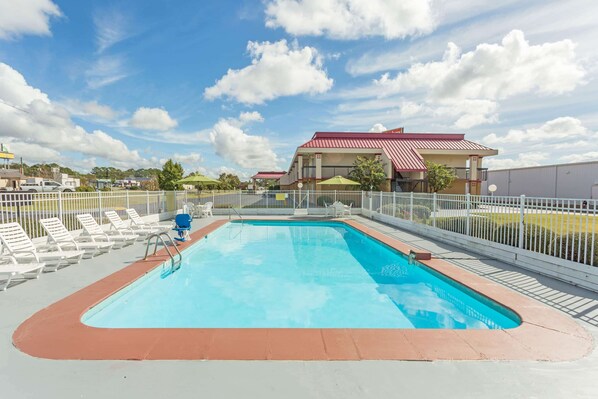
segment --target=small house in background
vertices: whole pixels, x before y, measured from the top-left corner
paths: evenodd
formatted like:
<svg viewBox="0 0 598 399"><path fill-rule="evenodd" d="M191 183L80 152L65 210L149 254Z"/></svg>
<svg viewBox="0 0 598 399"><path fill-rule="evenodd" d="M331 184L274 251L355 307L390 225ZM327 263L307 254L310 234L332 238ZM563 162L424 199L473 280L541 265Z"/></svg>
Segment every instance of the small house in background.
<svg viewBox="0 0 598 399"><path fill-rule="evenodd" d="M4 191L7 190L13 191L14 190L19 190L21 181L25 176L17 169L0 169L0 190Z"/></svg>
<svg viewBox="0 0 598 399"><path fill-rule="evenodd" d="M275 185L280 185L280 179L287 174L283 171L260 171L255 175L251 177L253 183L247 188L250 189L257 190L261 187L258 187L258 180L261 180L265 182L267 186L262 188L267 188L268 183Z"/></svg>
<svg viewBox="0 0 598 399"><path fill-rule="evenodd" d="M379 133L325 132L316 132L311 140L297 148L287 172L280 179L281 189L296 189L299 183L303 183L303 189L319 190L318 182L335 176L348 177L357 156L374 157L381 160L385 166L386 180L380 188L384 191L405 191L424 192L428 190L426 171L426 161L445 165L453 169L457 177L452 186L442 193L464 194L462 193L480 194L481 182L486 180L486 169L481 166L484 157L497 155L498 151L465 139L465 134L404 133L403 127Z"/></svg>
<svg viewBox="0 0 598 399"><path fill-rule="evenodd" d="M111 188L113 184L111 179L94 179L96 180L91 180L89 181L89 185L97 190L101 190L105 188Z"/></svg>
<svg viewBox="0 0 598 399"><path fill-rule="evenodd" d="M52 171L53 180L63 185L73 189L73 191L78 187L80 187L80 179L78 178L69 177L68 174L60 173L60 168L54 167Z"/></svg>

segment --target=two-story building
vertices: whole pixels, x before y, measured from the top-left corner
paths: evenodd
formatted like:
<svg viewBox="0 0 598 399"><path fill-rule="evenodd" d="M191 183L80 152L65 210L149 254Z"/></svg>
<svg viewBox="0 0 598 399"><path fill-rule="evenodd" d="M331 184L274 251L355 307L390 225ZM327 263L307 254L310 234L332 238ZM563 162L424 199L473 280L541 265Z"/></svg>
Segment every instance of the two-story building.
<svg viewBox="0 0 598 399"><path fill-rule="evenodd" d="M444 193L464 193L479 194L482 181L486 180L486 170L482 166L482 159L487 156L497 155L498 151L465 139L464 134L405 133L401 129L380 133L316 132L312 139L297 148L288 171L280 180L281 189L296 189L299 182L303 184L303 189L317 190L321 188L315 183L337 175L348 177L357 156L376 157L383 162L387 178L381 189L385 191L407 191L424 192L428 190L426 175L426 160L453 168L458 178ZM325 189L335 189L328 185Z"/></svg>

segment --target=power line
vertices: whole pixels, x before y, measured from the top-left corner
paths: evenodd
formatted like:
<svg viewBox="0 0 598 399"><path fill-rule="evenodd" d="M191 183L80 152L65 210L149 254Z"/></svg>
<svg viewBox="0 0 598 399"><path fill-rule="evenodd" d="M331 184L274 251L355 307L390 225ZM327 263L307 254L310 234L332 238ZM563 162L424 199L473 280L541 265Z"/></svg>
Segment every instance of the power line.
<svg viewBox="0 0 598 399"><path fill-rule="evenodd" d="M1 99L0 98L0 103L15 109L28 114L32 114L30 112L26 110L13 105L8 103Z"/></svg>

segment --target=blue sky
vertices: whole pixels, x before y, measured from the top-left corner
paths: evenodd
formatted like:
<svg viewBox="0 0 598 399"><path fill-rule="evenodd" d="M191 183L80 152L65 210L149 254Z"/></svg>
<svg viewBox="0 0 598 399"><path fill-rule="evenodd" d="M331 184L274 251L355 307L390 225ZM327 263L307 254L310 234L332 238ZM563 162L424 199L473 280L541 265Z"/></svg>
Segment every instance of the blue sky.
<svg viewBox="0 0 598 399"><path fill-rule="evenodd" d="M404 126L408 132L464 132L469 139L500 149L500 155L486 161L493 168L598 160L596 53L592 39L598 36L598 2L586 0L557 1L417 0L349 0L139 1L0 0L0 139L27 162L57 162L82 170L107 165L122 167L159 167L168 157L182 162L187 172L198 170L216 177L222 171L248 176L258 170L287 169L294 150L316 131L375 131Z"/></svg>

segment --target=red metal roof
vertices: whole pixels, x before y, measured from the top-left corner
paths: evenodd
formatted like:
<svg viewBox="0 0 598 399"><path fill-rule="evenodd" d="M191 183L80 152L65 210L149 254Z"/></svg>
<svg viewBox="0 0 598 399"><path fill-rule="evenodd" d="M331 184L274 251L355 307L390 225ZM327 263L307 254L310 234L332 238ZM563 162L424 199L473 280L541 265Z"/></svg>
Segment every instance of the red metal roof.
<svg viewBox="0 0 598 399"><path fill-rule="evenodd" d="M252 179L272 179L277 180L279 179L287 173L285 172L270 171L268 172L258 172L256 175L252 176Z"/></svg>
<svg viewBox="0 0 598 399"><path fill-rule="evenodd" d="M299 148L344 148L379 149L389 157L396 171L426 171L424 160L417 150L471 150L473 155L478 151L487 151L493 149L464 139L464 134L441 134L419 133L358 133L336 132L316 132L310 141L304 144Z"/></svg>

